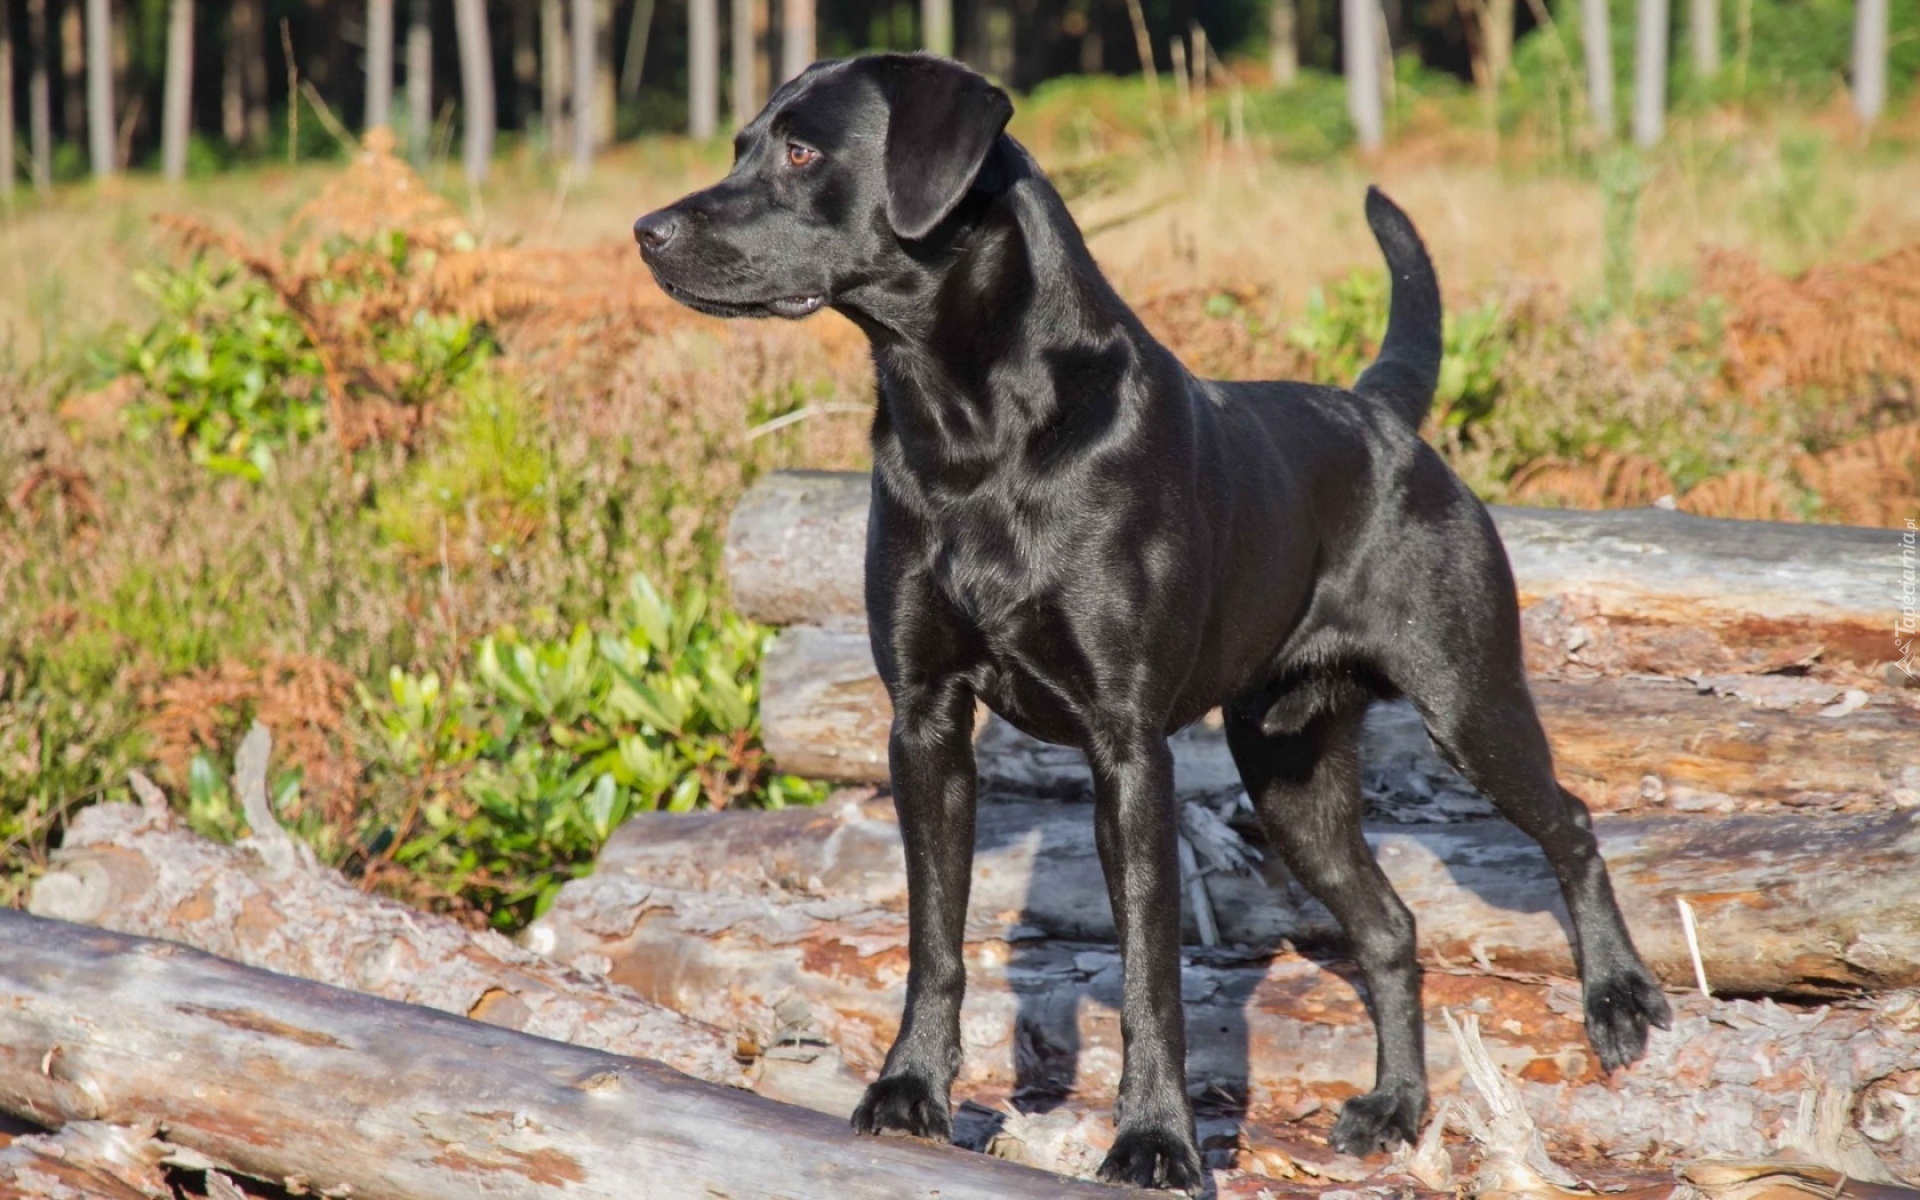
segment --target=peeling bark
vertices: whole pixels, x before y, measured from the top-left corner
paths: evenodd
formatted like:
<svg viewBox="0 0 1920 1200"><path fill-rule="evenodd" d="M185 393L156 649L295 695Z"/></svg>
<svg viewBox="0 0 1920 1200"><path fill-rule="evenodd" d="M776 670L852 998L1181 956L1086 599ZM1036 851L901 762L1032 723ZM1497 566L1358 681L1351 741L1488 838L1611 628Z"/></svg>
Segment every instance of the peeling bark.
<svg viewBox="0 0 1920 1200"><path fill-rule="evenodd" d="M21 1200L173 1200L174 1193L159 1165L168 1148L154 1139L154 1127L133 1128L86 1120L69 1122L58 1134L30 1134L0 1141L0 1196Z"/></svg>
<svg viewBox="0 0 1920 1200"><path fill-rule="evenodd" d="M844 1121L698 1081L653 1062L611 1055L230 963L180 946L0 910L0 995L0 1107L44 1125L79 1120L165 1125L170 1141L258 1178L287 1181L291 1190L419 1200L468 1200L477 1195L541 1198L721 1195L855 1200L937 1195L946 1200L1108 1196L1120 1193L955 1150L902 1139L855 1137Z"/></svg>

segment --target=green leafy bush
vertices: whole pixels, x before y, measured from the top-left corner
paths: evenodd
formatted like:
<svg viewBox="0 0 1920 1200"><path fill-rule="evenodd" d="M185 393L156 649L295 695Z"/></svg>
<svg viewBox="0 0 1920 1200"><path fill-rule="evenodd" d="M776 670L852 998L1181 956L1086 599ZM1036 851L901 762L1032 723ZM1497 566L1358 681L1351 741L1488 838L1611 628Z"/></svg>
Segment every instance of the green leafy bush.
<svg viewBox="0 0 1920 1200"><path fill-rule="evenodd" d="M633 812L744 804L775 808L820 800L820 785L769 771L757 738L757 668L771 634L731 614L710 612L704 592L688 591L677 605L660 596L643 576L634 577L617 629L597 636L580 626L567 638L538 642L507 631L481 641L465 671L444 686L436 673L391 672L386 695L364 700L384 739L388 771L396 780L428 780L406 803L407 818L371 833L370 849L438 885L462 892L501 926L517 925L542 909L562 882L585 868L612 830Z"/></svg>

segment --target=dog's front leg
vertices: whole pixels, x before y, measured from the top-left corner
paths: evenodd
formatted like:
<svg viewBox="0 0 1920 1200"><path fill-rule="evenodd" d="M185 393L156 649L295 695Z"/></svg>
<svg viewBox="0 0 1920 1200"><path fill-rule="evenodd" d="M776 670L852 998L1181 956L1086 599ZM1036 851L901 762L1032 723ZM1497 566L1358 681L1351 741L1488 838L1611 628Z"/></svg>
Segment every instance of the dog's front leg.
<svg viewBox="0 0 1920 1200"><path fill-rule="evenodd" d="M905 850L909 897L909 964L906 1003L901 1026L878 1080L869 1087L852 1118L855 1129L869 1133L892 1131L945 1140L952 1136L948 1094L960 1064L959 1016L965 985L963 941L974 845L976 770L972 743L973 695L959 680L947 680L934 685L896 688L889 752L894 798Z"/></svg>
<svg viewBox="0 0 1920 1200"><path fill-rule="evenodd" d="M1118 1137L1099 1171L1104 1179L1146 1187L1199 1188L1203 1174L1186 1080L1185 1027L1181 991L1179 866L1171 752L1164 736L1154 730L1088 752L1094 775L1096 838L1121 946L1123 966L1122 1030L1125 1056L1117 1112Z"/></svg>

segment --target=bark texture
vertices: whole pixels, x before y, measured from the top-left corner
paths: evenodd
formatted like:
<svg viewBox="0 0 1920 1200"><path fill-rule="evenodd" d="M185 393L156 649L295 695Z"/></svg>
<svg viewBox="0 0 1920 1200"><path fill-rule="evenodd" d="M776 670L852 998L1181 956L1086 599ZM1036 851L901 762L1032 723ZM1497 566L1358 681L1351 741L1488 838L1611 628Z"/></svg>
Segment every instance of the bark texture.
<svg viewBox="0 0 1920 1200"><path fill-rule="evenodd" d="M46 1125L82 1120L166 1127L169 1140L247 1174L326 1194L434 1200L468 1200L477 1195L526 1197L739 1196L1010 1200L1119 1194L958 1150L899 1139L856 1138L844 1121L691 1079L656 1063L606 1054L230 963L175 945L0 910L0 936L10 951L0 963L0 1108Z"/></svg>

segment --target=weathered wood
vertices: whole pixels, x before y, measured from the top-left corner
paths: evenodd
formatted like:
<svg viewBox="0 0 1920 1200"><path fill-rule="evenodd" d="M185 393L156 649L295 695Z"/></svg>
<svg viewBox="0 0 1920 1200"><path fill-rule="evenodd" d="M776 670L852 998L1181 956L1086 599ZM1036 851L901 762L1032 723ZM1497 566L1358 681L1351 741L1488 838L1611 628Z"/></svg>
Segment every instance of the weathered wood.
<svg viewBox="0 0 1920 1200"><path fill-rule="evenodd" d="M822 1111L845 1114L857 1100L861 1085L829 1058L810 1062L743 1060L735 1032L690 1020L597 977L544 960L495 932L470 930L449 919L360 891L335 873L269 849L283 843L251 837L232 847L217 845L175 824L160 802L145 809L106 803L78 812L49 873L36 883L29 909L40 915L178 942L249 965L463 1016L489 1024L623 1055L654 1059L704 1081L739 1087Z"/></svg>
<svg viewBox="0 0 1920 1200"><path fill-rule="evenodd" d="M1685 898L1694 912L1706 974L1716 990L1738 994L1810 994L1920 986L1920 811L1853 817L1766 815L1601 817L1595 827L1624 915L1647 964L1669 985L1684 989L1695 977L1675 905ZM859 802L850 796L821 809L763 813L644 814L617 830L599 858L597 872L688 892L754 898L774 889L905 912L907 889L898 825L885 797ZM1488 962L1509 971L1573 974L1559 889L1537 845L1502 820L1451 824L1372 824L1367 833L1376 857L1417 918L1421 960L1440 966ZM1021 934L1111 943L1116 937L1087 805L1010 801L979 808L971 896L977 935L1013 941ZM1214 871L1205 877L1223 942L1256 949L1292 944L1338 952L1345 942L1331 915L1301 890L1269 854L1265 874ZM1191 910L1184 914L1188 942L1196 940Z"/></svg>
<svg viewBox="0 0 1920 1200"><path fill-rule="evenodd" d="M1711 811L1782 806L1861 812L1920 806L1920 769L1912 750L1920 741L1920 694L1881 689L1854 711L1821 715L1848 695L1840 684L1786 676L1727 674L1688 680L1633 677L1535 678L1531 685L1564 782L1598 811L1654 810ZM855 782L885 782L890 704L874 669L865 633L800 626L781 632L765 664L761 709L763 737L774 758L790 771ZM1378 810L1411 820L1483 815L1492 811L1437 754L1410 705L1375 705L1362 738L1369 797ZM995 718L984 720L977 738L982 776L988 787L1069 795L1088 786L1084 760L1077 751L1038 743ZM1177 789L1188 793L1236 788L1239 782L1216 719L1187 728L1173 739Z"/></svg>
<svg viewBox="0 0 1920 1200"><path fill-rule="evenodd" d="M1441 1006L1479 1010L1492 1059L1518 1080L1529 1107L1561 1148L1628 1159L1677 1153L1766 1156L1797 1115L1803 1094L1823 1086L1861 1097L1861 1112L1903 1112L1920 1058L1920 996L1902 991L1867 1004L1806 1011L1775 1004L1676 997L1676 1027L1655 1034L1647 1060L1603 1081L1580 1033L1578 991L1570 984L1430 969L1426 975L1429 1063L1437 1098L1455 1093L1461 1072L1450 1040L1437 1023ZM775 866L759 895L685 891L612 869L567 885L533 933L555 956L609 964L611 978L702 1020L784 1029L788 1038L826 1040L856 1064L875 1066L896 1030L906 967L905 915L859 895L820 888ZM1198 1094L1244 1095L1257 1115L1330 1105L1370 1086L1375 1039L1350 978L1293 953L1194 952L1183 972L1189 1087ZM1121 1062L1118 955L1112 946L1047 938L1015 912L977 911L965 944L969 991L962 1022L962 1089L1065 1091L1092 1101L1114 1096ZM1898 1171L1920 1168L1920 1141L1897 1122L1883 1121L1868 1132Z"/></svg>
<svg viewBox="0 0 1920 1200"><path fill-rule="evenodd" d="M88 1120L69 1121L59 1133L33 1133L9 1139L0 1136L0 1196L10 1200L174 1200L174 1193L160 1164L168 1148L155 1140L152 1126L137 1129Z"/></svg>
<svg viewBox="0 0 1920 1200"><path fill-rule="evenodd" d="M1112 1191L951 1148L853 1135L845 1121L697 1081L668 1068L249 968L174 945L0 910L0 995L0 1107L46 1125L72 1120L165 1124L169 1140L258 1178L293 1180L302 1189L398 1200L467 1200L480 1195L525 1197L742 1196L848 1200L918 1196L987 1200L1118 1195Z"/></svg>
<svg viewBox="0 0 1920 1200"><path fill-rule="evenodd" d="M1547 631L1531 632L1536 667L1572 663L1606 670L1687 673L1741 664L1757 665L1785 650L1823 645L1826 659L1875 666L1897 657L1891 643L1892 594L1870 582L1884 577L1898 558L1898 533L1886 530L1710 519L1657 509L1593 512L1497 507L1492 510L1526 607L1559 601ZM862 586L869 479L860 473L786 472L767 475L744 495L731 520L725 560L735 602L746 615L769 623L851 628L864 625Z"/></svg>

